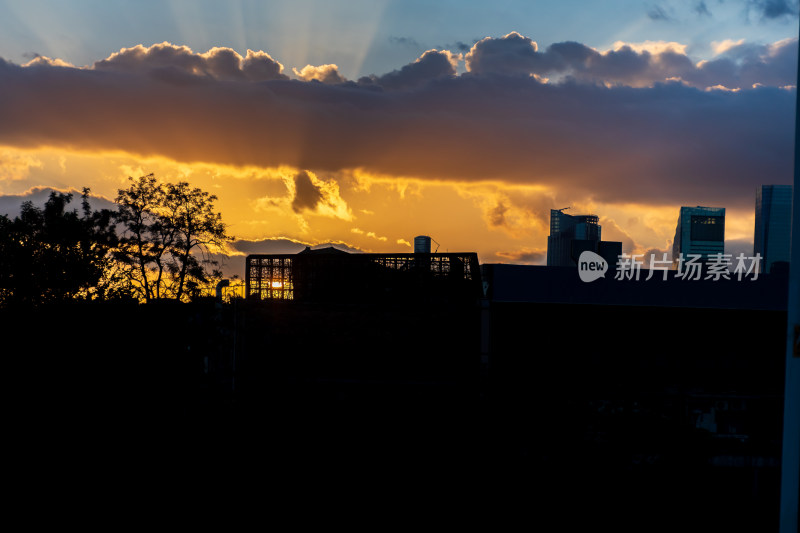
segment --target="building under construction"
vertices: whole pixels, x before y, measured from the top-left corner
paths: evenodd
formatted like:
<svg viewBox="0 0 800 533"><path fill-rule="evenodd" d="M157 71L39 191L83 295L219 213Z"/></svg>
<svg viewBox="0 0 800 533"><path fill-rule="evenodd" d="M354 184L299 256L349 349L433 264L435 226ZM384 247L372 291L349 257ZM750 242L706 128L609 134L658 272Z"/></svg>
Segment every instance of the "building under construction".
<svg viewBox="0 0 800 533"><path fill-rule="evenodd" d="M246 297L250 299L273 300L293 300L307 302L363 302L368 301L436 299L451 300L471 299L479 297L481 289L479 264L476 253L420 253L392 254L350 253L330 247L313 250L308 248L296 254L275 254L249 255L246 260Z"/></svg>

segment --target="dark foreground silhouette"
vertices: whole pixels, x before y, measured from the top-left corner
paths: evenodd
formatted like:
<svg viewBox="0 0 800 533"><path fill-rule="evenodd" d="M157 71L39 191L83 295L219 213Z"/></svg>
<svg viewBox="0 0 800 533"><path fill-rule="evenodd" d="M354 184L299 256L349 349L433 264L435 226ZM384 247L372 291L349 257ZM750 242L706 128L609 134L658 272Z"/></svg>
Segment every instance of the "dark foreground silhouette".
<svg viewBox="0 0 800 533"><path fill-rule="evenodd" d="M477 303L417 302L394 305L240 301L222 306L209 299L191 304L78 303L0 311L4 342L5 379L10 400L10 437L32 478L61 471L118 478L147 475L155 486L163 476L207 480L223 473L230 479L256 479L287 492L316 490L341 496L340 483L355 483L367 492L406 501L411 495L466 494L502 499L510 512L523 512L530 524L560 523L567 530L601 524L632 530L773 530L777 522L783 368L781 335L787 319L782 311L513 303L492 302L488 316ZM480 359L488 346L490 355L488 368Z"/></svg>

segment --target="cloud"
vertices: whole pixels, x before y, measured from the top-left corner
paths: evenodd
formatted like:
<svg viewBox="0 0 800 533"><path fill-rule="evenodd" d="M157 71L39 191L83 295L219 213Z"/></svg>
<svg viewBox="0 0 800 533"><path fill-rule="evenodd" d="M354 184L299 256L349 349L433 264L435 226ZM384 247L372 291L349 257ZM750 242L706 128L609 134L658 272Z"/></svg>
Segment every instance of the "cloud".
<svg viewBox="0 0 800 533"><path fill-rule="evenodd" d="M29 61L22 66L31 66L42 65L58 67L68 67L73 68L76 66L66 61L57 58L53 59L39 54L34 54L34 58Z"/></svg>
<svg viewBox="0 0 800 533"><path fill-rule="evenodd" d="M521 248L523 249L507 252L501 251L494 254L500 258L505 259L515 263L532 264L544 264L546 261L546 250L533 249L527 248Z"/></svg>
<svg viewBox="0 0 800 533"><path fill-rule="evenodd" d="M18 195L0 195L0 215L6 215L13 218L20 214L22 203L29 201L36 207L43 208L50 196L51 192L71 193L73 196L72 200L67 206L67 210L76 210L80 212L81 206L81 198L82 192L73 188L67 189L59 189L48 187L34 187ZM116 211L118 205L110 200L90 194L89 203L93 210L107 209Z"/></svg>
<svg viewBox="0 0 800 533"><path fill-rule="evenodd" d="M282 74L283 66L272 58L265 52L261 51L255 52L248 49L246 56L241 62L241 69L247 78L254 81L260 81L285 79L288 77Z"/></svg>
<svg viewBox="0 0 800 533"><path fill-rule="evenodd" d="M321 180L308 171L300 171L293 177L294 191L294 196L291 203L291 207L295 213L299 213L308 211L327 216L348 220L352 219L352 214L346 203L339 195L338 186L334 180Z"/></svg>
<svg viewBox="0 0 800 533"><path fill-rule="evenodd" d="M791 0L747 0L747 8L754 10L760 14L765 19L776 19L784 17L798 17L798 11L800 8L797 1Z"/></svg>
<svg viewBox="0 0 800 533"><path fill-rule="evenodd" d="M710 17L712 16L704 0L696 1L692 10L698 15L701 16L706 16Z"/></svg>
<svg viewBox="0 0 800 533"><path fill-rule="evenodd" d="M541 73L546 70L547 59L544 55L538 53L538 44L531 39L523 36L517 32L512 32L499 39L487 37L475 43L465 57L467 71L477 74L520 74Z"/></svg>
<svg viewBox="0 0 800 533"><path fill-rule="evenodd" d="M754 255L753 240L751 239L726 239L724 246L724 254L731 254L733 258L737 257L739 254L743 254L747 257Z"/></svg>
<svg viewBox="0 0 800 533"><path fill-rule="evenodd" d="M437 45L435 48L443 50L455 50L460 53L467 53L471 48L473 44L481 40L476 38L471 41L472 44L468 44L462 41L457 41L441 45Z"/></svg>
<svg viewBox="0 0 800 533"><path fill-rule="evenodd" d="M509 209L508 205L506 205L502 200L497 203L495 207L489 211L489 219L488 221L490 226L502 226L506 225L506 221L505 216Z"/></svg>
<svg viewBox="0 0 800 533"><path fill-rule="evenodd" d="M428 50L412 63L392 72L379 76L364 77L359 81L363 84L376 84L386 89L395 90L412 88L428 82L429 80L456 75L456 69L460 56L447 51Z"/></svg>
<svg viewBox="0 0 800 533"><path fill-rule="evenodd" d="M278 237L258 240L238 240L230 244L233 253L245 255L260 254L292 254L297 253L308 247L314 249L332 247L352 253L361 253L360 249L348 245L340 242L309 242L287 238Z"/></svg>
<svg viewBox="0 0 800 533"><path fill-rule="evenodd" d="M600 222L601 228L601 236L603 241L614 241L621 242L623 252L628 253L638 252L639 246L630 234L623 229L615 220L610 218L601 216Z"/></svg>
<svg viewBox="0 0 800 533"><path fill-rule="evenodd" d="M5 181L17 181L27 179L31 168L43 168L43 162L29 155L9 150L4 150L0 147L0 182Z"/></svg>
<svg viewBox="0 0 800 533"><path fill-rule="evenodd" d="M360 228L354 227L356 228L351 228L350 232L359 235L361 235L381 241L387 242L388 238L384 236L379 236L374 232L366 232ZM400 244L400 241L406 242L401 239L396 243Z"/></svg>
<svg viewBox="0 0 800 533"><path fill-rule="evenodd" d="M459 195L472 200L481 210L486 227L493 230L498 229L503 231L510 237L517 240L529 240L537 230L542 231L546 234L549 227L549 211L557 203L552 194L539 191L532 191L525 187L518 187L506 186L500 187L487 184L480 184L476 186L459 187Z"/></svg>
<svg viewBox="0 0 800 533"><path fill-rule="evenodd" d="M700 62L694 71L687 74L685 79L698 87L720 85L730 88L750 88L757 84L777 87L796 84L797 70L798 41L795 37L767 45L750 44L743 41L724 41L716 45L715 51L721 51L714 60Z"/></svg>
<svg viewBox="0 0 800 533"><path fill-rule="evenodd" d="M734 40L730 39L726 39L722 41L712 41L711 47L715 55L719 55L739 46L743 45L746 41L744 39Z"/></svg>
<svg viewBox="0 0 800 533"><path fill-rule="evenodd" d="M395 44L417 48L421 46L414 38L410 37L401 37L391 36L387 39L390 43Z"/></svg>
<svg viewBox="0 0 800 533"><path fill-rule="evenodd" d="M668 14L666 10L662 7L658 5L654 5L647 13L647 15L651 20L658 21L673 21L675 18Z"/></svg>
<svg viewBox="0 0 800 533"><path fill-rule="evenodd" d="M136 156L162 156L178 162L306 169L287 178L292 191L283 208L290 212L314 213L349 220L352 216L334 180L315 177L358 168L370 174L467 183L491 181L556 188L561 196L592 196L598 201L625 201L666 205L701 200L713 205L745 201L764 175L776 182L791 181L795 91L776 88L795 83L797 39L762 46L742 44L729 48L713 60L695 64L674 45L645 43L600 53L579 43L556 43L541 53L533 41L516 33L503 38L479 40L467 55L468 74L454 75L454 55L429 50L407 68L379 77L369 86L349 82L334 85L276 78L256 83L238 71L231 53L209 52L199 71L188 69L199 56L177 46L161 47L169 59L147 53L110 57L106 67L79 69L40 63L24 67L0 60L0 144L24 148L49 147L100 153L120 150ZM557 75L560 79L544 85L531 77L532 73ZM701 90L714 85L743 89L737 92ZM497 220L508 223L509 214L497 203ZM684 81L663 83L663 76L678 77Z"/></svg>
<svg viewBox="0 0 800 533"><path fill-rule="evenodd" d="M233 251L246 255L257 254L284 254L297 253L305 248L308 244L301 241L297 241L286 238L270 238L272 239L254 240L238 240L230 244Z"/></svg>
<svg viewBox="0 0 800 533"><path fill-rule="evenodd" d="M384 241L384 242L388 240L387 237L383 236L379 236L374 232L368 232L367 231L366 236L380 241Z"/></svg>
<svg viewBox="0 0 800 533"><path fill-rule="evenodd" d="M304 210L315 210L320 203L323 202L323 196L320 188L312 182L308 172L303 171L297 174L294 179L295 189L295 194L292 203L292 208L298 213Z"/></svg>
<svg viewBox="0 0 800 533"><path fill-rule="evenodd" d="M666 266L669 266L672 260L672 252L671 248L667 250L658 248L651 248L640 251L636 251L634 255L642 255L636 258L637 262L641 261L642 265L641 268L650 270L652 266L657 270ZM663 276L663 273L655 272L652 276ZM665 265L664 261L668 261Z"/></svg>
<svg viewBox="0 0 800 533"><path fill-rule="evenodd" d="M467 70L474 74L495 74L551 77L607 85L624 85L636 87L647 87L670 80L680 80L687 85L703 88L719 85L731 88L749 88L756 83L775 86L792 85L796 80L797 38L788 39L768 45L746 44L742 41L726 41L711 43L717 58L696 63L686 54L687 46L676 42L648 41L641 43L616 42L611 50L602 52L575 42L554 43L542 52L533 40L513 32L501 38L486 38L475 44L465 58Z"/></svg>
<svg viewBox="0 0 800 533"><path fill-rule="evenodd" d="M300 71L293 67L293 71L298 78L305 81L310 81L315 80L323 83L332 84L337 84L344 83L347 81L338 71L338 66L334 64L327 64L318 66L307 65Z"/></svg>
<svg viewBox="0 0 800 533"><path fill-rule="evenodd" d="M621 41L616 41L612 48L615 52L627 47L638 54L648 53L657 56L664 53L672 53L678 55L686 55L687 46L673 41L653 41L647 40L640 43L628 43Z"/></svg>
<svg viewBox="0 0 800 533"><path fill-rule="evenodd" d="M215 47L205 53L200 54L193 52L188 46L179 46L166 42L146 47L139 45L129 48L124 48L105 59L94 63L93 70L104 71L133 72L150 72L168 79L178 75L208 77L220 80L239 80L260 81L282 79L289 79L282 72L284 67L263 51L256 52L249 50L244 58L231 48Z"/></svg>

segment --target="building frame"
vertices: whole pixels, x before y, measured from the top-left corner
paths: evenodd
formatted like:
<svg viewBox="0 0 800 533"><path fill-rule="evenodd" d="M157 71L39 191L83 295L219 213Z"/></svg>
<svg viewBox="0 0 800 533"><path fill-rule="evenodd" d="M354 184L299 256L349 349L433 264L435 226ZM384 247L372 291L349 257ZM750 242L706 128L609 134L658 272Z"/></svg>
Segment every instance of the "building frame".
<svg viewBox="0 0 800 533"><path fill-rule="evenodd" d="M396 253L388 254L366 253L348 253L336 250L325 253L327 249L295 254L257 254L246 256L245 298L264 300L310 300L329 299L355 292L373 294L394 288L398 292L408 289L415 290L426 290L444 285L480 289L480 269L477 254L473 252L461 253Z"/></svg>

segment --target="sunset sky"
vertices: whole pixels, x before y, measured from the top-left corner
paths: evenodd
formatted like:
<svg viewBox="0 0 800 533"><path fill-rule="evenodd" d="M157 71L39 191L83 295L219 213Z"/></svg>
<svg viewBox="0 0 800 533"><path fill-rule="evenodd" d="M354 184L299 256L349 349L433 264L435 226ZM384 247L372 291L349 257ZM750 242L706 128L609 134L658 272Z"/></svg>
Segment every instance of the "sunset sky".
<svg viewBox="0 0 800 533"><path fill-rule="evenodd" d="M598 214L604 240L622 240L625 253L670 249L681 204L727 207L726 252L752 252L755 189L760 184L791 184L798 52L798 4L795 0L549 1L180 1L0 1L0 214L13 214L24 198L43 202L49 188L68 190L88 186L100 199L112 200L129 178L151 173L167 181L185 180L219 196L217 204L236 239L232 253L293 251L290 242L313 245L332 242L369 252L409 252L415 235L430 234L443 251L477 251L481 262L544 264L550 209L571 206L570 214Z"/></svg>

